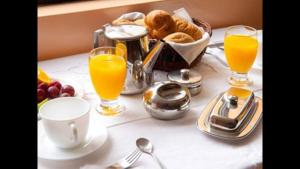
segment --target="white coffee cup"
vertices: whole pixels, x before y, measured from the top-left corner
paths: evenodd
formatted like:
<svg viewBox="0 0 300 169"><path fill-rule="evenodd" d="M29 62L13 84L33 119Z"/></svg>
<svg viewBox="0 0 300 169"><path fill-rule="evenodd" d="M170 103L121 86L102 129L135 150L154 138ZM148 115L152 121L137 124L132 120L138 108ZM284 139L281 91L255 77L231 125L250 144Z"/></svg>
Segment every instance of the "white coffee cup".
<svg viewBox="0 0 300 169"><path fill-rule="evenodd" d="M43 105L41 107L39 111L39 115L42 120L43 126L48 137L57 147L62 148L73 148L79 146L85 139L88 131L89 123L89 115L90 107L89 103L85 100L80 98L74 97L61 97L48 101Z"/></svg>

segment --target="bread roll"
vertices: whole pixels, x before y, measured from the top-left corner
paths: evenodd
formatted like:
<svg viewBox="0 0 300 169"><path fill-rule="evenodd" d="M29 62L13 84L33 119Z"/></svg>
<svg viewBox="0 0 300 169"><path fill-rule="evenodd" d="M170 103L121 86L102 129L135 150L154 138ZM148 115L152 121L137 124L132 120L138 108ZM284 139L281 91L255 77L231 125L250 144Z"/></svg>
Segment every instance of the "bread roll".
<svg viewBox="0 0 300 169"><path fill-rule="evenodd" d="M144 19L147 28L151 37L158 39L162 39L169 34L175 32L176 28L175 22L174 21L172 17L168 12L161 10L154 10L152 11L146 15L145 20Z"/></svg>
<svg viewBox="0 0 300 169"><path fill-rule="evenodd" d="M131 25L133 25L137 24L133 21L126 19L117 19L113 21L112 24L113 25L129 25L127 24Z"/></svg>
<svg viewBox="0 0 300 169"><path fill-rule="evenodd" d="M194 39L189 35L185 33L181 32L177 32L170 34L163 39L166 41L171 41L177 43L187 43L194 42Z"/></svg>
<svg viewBox="0 0 300 169"><path fill-rule="evenodd" d="M141 26L145 26L144 18L140 19L138 19L134 21L134 23Z"/></svg>
<svg viewBox="0 0 300 169"><path fill-rule="evenodd" d="M185 20L175 16L172 17L176 24L176 32L183 32L191 36L194 40L198 40L202 38L202 32L194 25L186 21Z"/></svg>

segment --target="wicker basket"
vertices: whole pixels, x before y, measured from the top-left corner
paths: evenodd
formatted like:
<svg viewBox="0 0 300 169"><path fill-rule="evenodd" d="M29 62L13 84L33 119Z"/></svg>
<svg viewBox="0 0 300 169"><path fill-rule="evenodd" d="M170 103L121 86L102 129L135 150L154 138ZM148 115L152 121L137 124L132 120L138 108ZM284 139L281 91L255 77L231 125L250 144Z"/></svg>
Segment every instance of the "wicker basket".
<svg viewBox="0 0 300 169"><path fill-rule="evenodd" d="M206 50L206 48L202 51L194 61L193 61L190 66L181 56L181 55L176 52L170 45L166 44L163 48L153 69L167 71L171 71L180 69L185 68L190 68L197 64L197 63L201 61L202 57L204 54ZM207 32L210 36L212 36L212 32L211 27L208 23L199 19L197 19L193 18L193 22L200 27L202 27L206 33ZM150 50L153 47L156 41L155 39L151 39L150 42Z"/></svg>

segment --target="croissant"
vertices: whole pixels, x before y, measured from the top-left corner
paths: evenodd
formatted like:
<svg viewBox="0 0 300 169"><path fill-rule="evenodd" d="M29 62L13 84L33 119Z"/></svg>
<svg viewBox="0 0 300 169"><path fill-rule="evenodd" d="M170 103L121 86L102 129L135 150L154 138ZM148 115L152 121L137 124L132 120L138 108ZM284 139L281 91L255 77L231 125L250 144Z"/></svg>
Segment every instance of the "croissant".
<svg viewBox="0 0 300 169"><path fill-rule="evenodd" d="M169 34L175 32L176 28L175 22L174 21L172 17L168 12L161 10L154 10L152 11L146 15L145 20L144 19L147 28L151 37L158 39L162 39Z"/></svg>
<svg viewBox="0 0 300 169"><path fill-rule="evenodd" d="M141 26L145 26L144 18L140 19L138 19L134 21L134 23Z"/></svg>
<svg viewBox="0 0 300 169"><path fill-rule="evenodd" d="M115 25L125 25L123 24L129 25L127 24L131 25L133 25L137 24L133 21L126 19L117 19L113 21L112 24Z"/></svg>
<svg viewBox="0 0 300 169"><path fill-rule="evenodd" d="M183 32L189 35L195 40L201 39L202 37L202 33L197 27L190 23L186 21L185 20L175 16L172 16L172 17L176 24L176 32Z"/></svg>

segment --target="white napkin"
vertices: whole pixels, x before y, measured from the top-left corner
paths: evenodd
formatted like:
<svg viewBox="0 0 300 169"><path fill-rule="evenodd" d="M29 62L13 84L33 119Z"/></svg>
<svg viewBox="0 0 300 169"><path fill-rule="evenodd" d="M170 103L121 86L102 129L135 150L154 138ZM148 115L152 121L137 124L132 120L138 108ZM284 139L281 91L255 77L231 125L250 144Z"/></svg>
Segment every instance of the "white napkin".
<svg viewBox="0 0 300 169"><path fill-rule="evenodd" d="M193 23L192 19L189 14L185 9L186 8L182 8L172 11L174 12L174 16L176 16L186 20L187 21L191 23Z"/></svg>
<svg viewBox="0 0 300 169"><path fill-rule="evenodd" d="M122 15L117 19L123 19L134 20L141 19L145 17L145 14L144 14L140 12L129 12L131 13L127 13Z"/></svg>

